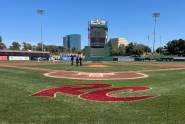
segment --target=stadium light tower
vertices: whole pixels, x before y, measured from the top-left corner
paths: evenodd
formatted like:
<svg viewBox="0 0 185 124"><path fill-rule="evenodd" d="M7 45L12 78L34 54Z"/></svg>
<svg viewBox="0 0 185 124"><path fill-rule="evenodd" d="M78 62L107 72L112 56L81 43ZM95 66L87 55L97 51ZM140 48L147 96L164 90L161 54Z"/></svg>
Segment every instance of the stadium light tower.
<svg viewBox="0 0 185 124"><path fill-rule="evenodd" d="M41 32L40 36L41 34L40 39L41 37L42 50L43 52L43 26L41 22L41 27L40 28ZM43 16L45 14L45 10L41 9L38 9L37 12L38 15Z"/></svg>
<svg viewBox="0 0 185 124"><path fill-rule="evenodd" d="M154 35L153 48L153 54L155 52L155 48L156 36L156 30L157 18L161 17L160 16L160 13L156 12L157 13L153 13L152 15L154 19Z"/></svg>

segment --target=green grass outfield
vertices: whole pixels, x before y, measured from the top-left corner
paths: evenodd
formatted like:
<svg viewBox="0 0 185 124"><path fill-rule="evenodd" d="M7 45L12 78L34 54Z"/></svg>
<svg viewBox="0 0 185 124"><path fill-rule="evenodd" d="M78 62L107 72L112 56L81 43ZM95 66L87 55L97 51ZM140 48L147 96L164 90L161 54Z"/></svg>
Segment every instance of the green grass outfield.
<svg viewBox="0 0 185 124"><path fill-rule="evenodd" d="M110 81L87 81L63 79L58 79L46 77L42 76L44 72L39 71L27 70L8 68L0 68L0 124L184 124L185 122L185 70L177 71L169 71L153 73L149 73L149 78L132 80ZM113 103L102 103L82 100L77 97L69 96L62 94L57 94L56 99L50 98L32 97L31 94L43 89L69 84L76 84L78 83L102 83L111 84L115 87L126 86L148 86L153 89L143 93L141 93L145 95L154 94L161 95L158 97L153 99L141 101L130 103L121 102ZM123 71L145 69L157 69L160 67L128 66L122 67L118 64L114 63L112 67L95 69L83 67L73 67L77 69L72 69L70 70L94 71L98 70L99 71ZM50 65L39 65L38 67L48 68L55 69L65 69L69 70L66 64L57 64L52 66ZM128 95L133 95L131 94L125 94Z"/></svg>
<svg viewBox="0 0 185 124"><path fill-rule="evenodd" d="M88 64L94 64L92 63L84 63L84 65L82 66L76 66L75 63L72 67L70 64L71 63L58 63L54 65L53 64L43 65L31 66L33 67L49 69L56 70L61 70L74 71L91 72L113 72L128 71L133 70L131 71L147 70L152 70L161 69L160 67L156 66L147 66L141 65L144 63L134 63L130 64L126 62L124 63L105 62L103 63L98 63L100 64L108 66L109 67L88 67ZM136 64L142 64L138 66L139 65L133 65Z"/></svg>

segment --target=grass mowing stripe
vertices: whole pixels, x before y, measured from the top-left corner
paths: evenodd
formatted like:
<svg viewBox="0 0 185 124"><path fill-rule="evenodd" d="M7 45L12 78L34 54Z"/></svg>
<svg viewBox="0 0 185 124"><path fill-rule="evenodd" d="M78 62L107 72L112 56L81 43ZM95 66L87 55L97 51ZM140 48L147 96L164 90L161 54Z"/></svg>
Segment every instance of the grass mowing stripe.
<svg viewBox="0 0 185 124"><path fill-rule="evenodd" d="M98 103L86 101L81 100L75 97L70 97L63 94L58 94L56 99L38 98L28 96L28 93L32 93L32 91L36 91L43 88L52 87L68 84L83 83L93 83L93 81L68 80L66 79L58 79L43 77L41 72L33 71L29 70L9 69L0 69L0 104L0 123L12 123L16 124L25 123L45 124L56 123L60 124L61 123L67 124L78 123L82 124L91 123L106 124L119 123L136 124L145 123L154 124L159 123L166 124L167 117L166 115L168 110L168 122L172 124L176 122L180 124L185 122L184 116L185 106L184 108L185 102L183 94L185 94L184 88L184 84L185 80L184 76L185 70L177 71L171 71L152 73L149 74L149 78L145 79L130 80L122 81L95 81L98 83L104 83L113 84L113 86L132 86L136 85L140 86L145 85L149 86L153 88L152 90L146 93L154 93L161 94L161 96L155 99L150 100L131 103ZM168 97L170 100L169 109L167 109L168 101Z"/></svg>

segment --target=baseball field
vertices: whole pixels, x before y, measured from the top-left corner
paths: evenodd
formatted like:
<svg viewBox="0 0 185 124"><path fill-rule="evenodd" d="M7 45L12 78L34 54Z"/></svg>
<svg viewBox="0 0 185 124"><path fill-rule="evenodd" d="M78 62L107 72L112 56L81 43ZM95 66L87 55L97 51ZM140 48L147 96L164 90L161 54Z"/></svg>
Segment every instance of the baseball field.
<svg viewBox="0 0 185 124"><path fill-rule="evenodd" d="M18 62L14 61L10 62L6 61L0 61L0 123L3 124L185 124L185 63L181 62L121 62L117 63L113 62L105 62L97 63L87 62L82 65L84 66L71 66L70 63L58 62Z"/></svg>

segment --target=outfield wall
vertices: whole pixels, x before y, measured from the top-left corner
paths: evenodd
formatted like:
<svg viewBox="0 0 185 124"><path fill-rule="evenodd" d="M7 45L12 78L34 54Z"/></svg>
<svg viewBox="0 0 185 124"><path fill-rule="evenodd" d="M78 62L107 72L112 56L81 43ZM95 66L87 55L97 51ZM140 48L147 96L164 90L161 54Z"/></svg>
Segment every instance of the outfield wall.
<svg viewBox="0 0 185 124"><path fill-rule="evenodd" d="M32 60L38 60L38 58L42 58L44 60L49 60L50 56L50 53L49 52L35 51L29 51L13 50L0 50L0 56L7 56L7 59L6 58L2 58L4 61L4 59L8 60L21 60L25 61Z"/></svg>
<svg viewBox="0 0 185 124"><path fill-rule="evenodd" d="M8 56L0 56L0 60L8 60Z"/></svg>
<svg viewBox="0 0 185 124"><path fill-rule="evenodd" d="M119 62L125 62L123 61L127 62L130 62L135 61L133 57L129 56L119 56L117 57Z"/></svg>
<svg viewBox="0 0 185 124"><path fill-rule="evenodd" d="M30 59L30 57L28 56L9 56L9 60L14 60L21 61L19 60L25 61L29 61Z"/></svg>

